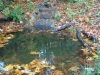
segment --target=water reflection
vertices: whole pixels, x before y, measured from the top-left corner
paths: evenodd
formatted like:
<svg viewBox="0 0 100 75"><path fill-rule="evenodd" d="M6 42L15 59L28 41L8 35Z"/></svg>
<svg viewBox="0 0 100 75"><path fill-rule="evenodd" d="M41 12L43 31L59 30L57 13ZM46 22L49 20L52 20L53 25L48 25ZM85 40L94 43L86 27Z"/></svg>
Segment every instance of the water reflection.
<svg viewBox="0 0 100 75"><path fill-rule="evenodd" d="M65 36L66 35L58 34L60 35L55 34L45 33L32 34L28 34L21 32L23 33L16 33L15 36L16 38L9 42L9 44L5 47L0 49L2 50L0 50L2 53L0 55L0 60L2 60L6 62L7 63L28 63L32 61L32 60L36 58L45 59L48 63L49 61L49 65L51 65L56 62L60 60L64 60L65 61L70 59L71 60L75 59L73 55L74 51L78 50L81 46L79 42L72 41L70 38L72 37L69 34ZM30 54L31 50L32 51L40 52L40 54L38 55ZM57 60L54 60L55 59Z"/></svg>
<svg viewBox="0 0 100 75"><path fill-rule="evenodd" d="M54 53L53 52L47 53L48 52L44 49L42 49L41 51L40 49L39 59L45 60L48 64L49 66L53 65L54 61Z"/></svg>

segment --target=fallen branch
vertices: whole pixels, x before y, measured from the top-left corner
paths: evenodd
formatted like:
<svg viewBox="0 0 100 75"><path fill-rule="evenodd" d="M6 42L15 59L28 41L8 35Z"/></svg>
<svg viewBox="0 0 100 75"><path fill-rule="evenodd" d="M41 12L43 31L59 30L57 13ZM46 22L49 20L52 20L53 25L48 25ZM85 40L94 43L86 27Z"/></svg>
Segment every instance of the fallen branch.
<svg viewBox="0 0 100 75"><path fill-rule="evenodd" d="M81 31L83 34L84 35L90 40L93 40L91 41L95 40L96 44L97 42L98 44L99 40L92 36L91 36L83 30L84 31Z"/></svg>
<svg viewBox="0 0 100 75"><path fill-rule="evenodd" d="M81 42L81 44L85 47L90 51L91 49L89 45L82 39L80 32L77 28L76 30L76 35L77 39Z"/></svg>
<svg viewBox="0 0 100 75"><path fill-rule="evenodd" d="M77 24L77 22L70 22L70 23L59 26L52 31L56 32L62 30L71 26Z"/></svg>

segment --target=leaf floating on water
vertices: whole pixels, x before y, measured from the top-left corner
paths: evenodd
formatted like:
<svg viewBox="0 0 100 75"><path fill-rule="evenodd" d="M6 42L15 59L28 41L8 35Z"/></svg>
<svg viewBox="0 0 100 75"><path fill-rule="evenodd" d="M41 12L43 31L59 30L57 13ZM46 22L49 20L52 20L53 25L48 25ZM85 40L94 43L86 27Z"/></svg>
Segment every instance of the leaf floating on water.
<svg viewBox="0 0 100 75"><path fill-rule="evenodd" d="M6 71L8 71L12 69L13 69L14 65L12 64L7 65L3 70Z"/></svg>
<svg viewBox="0 0 100 75"><path fill-rule="evenodd" d="M40 52L32 51L31 50L30 54L35 54L33 55L37 54L40 54Z"/></svg>
<svg viewBox="0 0 100 75"><path fill-rule="evenodd" d="M68 69L70 71L77 72L80 68L76 66L74 66Z"/></svg>
<svg viewBox="0 0 100 75"><path fill-rule="evenodd" d="M4 47L6 45L4 44L0 44L0 48Z"/></svg>
<svg viewBox="0 0 100 75"><path fill-rule="evenodd" d="M12 34L9 34L5 37L9 40L14 38L14 35Z"/></svg>
<svg viewBox="0 0 100 75"><path fill-rule="evenodd" d="M57 68L53 65L49 68L53 70Z"/></svg>
<svg viewBox="0 0 100 75"><path fill-rule="evenodd" d="M61 37L63 38L59 38L60 40L64 40L66 38Z"/></svg>
<svg viewBox="0 0 100 75"><path fill-rule="evenodd" d="M76 42L77 41L79 40L74 38L72 40Z"/></svg>
<svg viewBox="0 0 100 75"><path fill-rule="evenodd" d="M6 39L6 38L7 37L0 37L0 43L6 43L10 40Z"/></svg>

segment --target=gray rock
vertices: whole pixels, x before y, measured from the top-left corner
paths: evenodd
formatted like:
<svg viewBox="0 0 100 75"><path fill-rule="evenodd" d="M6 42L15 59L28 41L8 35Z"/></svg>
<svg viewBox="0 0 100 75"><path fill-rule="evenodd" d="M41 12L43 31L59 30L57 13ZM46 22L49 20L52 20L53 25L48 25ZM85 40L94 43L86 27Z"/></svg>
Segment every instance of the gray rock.
<svg viewBox="0 0 100 75"><path fill-rule="evenodd" d="M37 30L52 30L54 27L54 21L53 20L45 21L37 20L35 21L34 22L34 29Z"/></svg>
<svg viewBox="0 0 100 75"><path fill-rule="evenodd" d="M49 8L53 7L51 3L46 3L42 4L38 4L38 6L36 7L41 8Z"/></svg>
<svg viewBox="0 0 100 75"><path fill-rule="evenodd" d="M52 8L48 8L46 5L40 4L36 7L38 7L40 12L51 12L55 11L55 9L51 7Z"/></svg>
<svg viewBox="0 0 100 75"><path fill-rule="evenodd" d="M47 8L42 4L38 4L38 6L36 6L40 9L41 8Z"/></svg>
<svg viewBox="0 0 100 75"><path fill-rule="evenodd" d="M50 2L50 0L44 0L44 2Z"/></svg>
<svg viewBox="0 0 100 75"><path fill-rule="evenodd" d="M53 8L49 9L45 9L41 8L38 10L41 12L54 12L56 10Z"/></svg>
<svg viewBox="0 0 100 75"><path fill-rule="evenodd" d="M5 66L5 63L2 61L0 61L0 71L2 71Z"/></svg>
<svg viewBox="0 0 100 75"><path fill-rule="evenodd" d="M39 14L39 18L42 19L50 19L55 17L55 15L53 14Z"/></svg>

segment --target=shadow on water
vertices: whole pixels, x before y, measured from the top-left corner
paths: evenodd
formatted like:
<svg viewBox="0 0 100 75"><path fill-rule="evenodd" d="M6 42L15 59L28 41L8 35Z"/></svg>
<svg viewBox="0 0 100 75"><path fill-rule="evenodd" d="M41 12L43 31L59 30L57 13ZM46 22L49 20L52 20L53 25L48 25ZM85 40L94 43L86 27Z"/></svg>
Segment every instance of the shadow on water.
<svg viewBox="0 0 100 75"><path fill-rule="evenodd" d="M71 39L73 37L68 34L67 35L59 34L54 33L54 34L49 33L45 33L31 34L26 33L22 32L17 32L19 33L15 33L15 38L9 42L9 44L3 48L1 48L0 56L0 60L1 60L7 63L7 64L12 63L23 63L25 64L31 62L33 59L38 58L38 54L30 54L30 52L40 52L41 50L45 50L47 51L47 55L51 52L55 53L54 54L54 59L56 64L57 63L59 62L59 63L63 62L64 63L69 63L67 62L72 63L77 62L77 59L76 61L75 56L78 56L75 53L75 51L80 49L81 48L81 44L77 41L76 42Z"/></svg>

